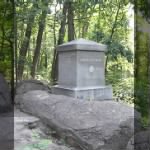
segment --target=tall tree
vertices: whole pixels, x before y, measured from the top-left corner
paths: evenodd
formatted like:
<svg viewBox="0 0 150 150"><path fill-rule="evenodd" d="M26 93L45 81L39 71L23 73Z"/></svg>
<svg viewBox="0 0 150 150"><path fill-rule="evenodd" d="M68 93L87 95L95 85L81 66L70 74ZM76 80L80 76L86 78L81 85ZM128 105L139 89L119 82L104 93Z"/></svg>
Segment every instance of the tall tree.
<svg viewBox="0 0 150 150"><path fill-rule="evenodd" d="M62 15L60 27L59 31L59 35L57 45L59 45L63 43L64 41L65 33L66 29L65 31L66 24L67 14L68 7L68 3L66 0L63 5ZM57 48L54 48L54 52L53 57L52 66L51 77L53 82L55 83L58 79L58 55L56 49Z"/></svg>
<svg viewBox="0 0 150 150"><path fill-rule="evenodd" d="M24 68L26 56L29 45L30 40L32 31L32 28L34 21L37 10L38 5L37 2L39 1L34 1L34 2L31 9L28 20L26 30L24 39L20 49L19 55L18 70L18 79L21 80L23 75Z"/></svg>
<svg viewBox="0 0 150 150"><path fill-rule="evenodd" d="M74 40L75 33L74 24L74 13L73 2L72 1L68 1L68 41L70 41Z"/></svg>
<svg viewBox="0 0 150 150"><path fill-rule="evenodd" d="M118 22L119 12L121 8L121 4L122 0L120 0L118 3L118 7L116 12L114 21L110 34L107 44L109 46L111 43L113 38L114 32L115 34L116 27ZM107 55L105 65L105 72L107 73L108 57Z"/></svg>
<svg viewBox="0 0 150 150"><path fill-rule="evenodd" d="M138 0L140 1L136 1L135 5L136 11L135 9L136 15L135 19L136 23L135 34L136 32L135 41L135 69L135 102L137 109L141 112L143 121L145 124L150 126L150 34L148 31L150 27L150 11L149 9L150 5L150 1L146 1Z"/></svg>
<svg viewBox="0 0 150 150"><path fill-rule="evenodd" d="M62 16L60 25L59 34L57 45L59 45L63 43L64 43L65 32L66 30L65 31L66 24L67 14L68 4L66 0L63 5Z"/></svg>
<svg viewBox="0 0 150 150"><path fill-rule="evenodd" d="M48 2L47 0L42 3L44 3L43 6L44 6L42 12L41 16L40 17L39 26L37 38L36 42L36 46L34 52L33 61L31 69L31 74L32 78L35 78L35 73L38 61L40 54L42 39L45 26L46 17L48 9Z"/></svg>
<svg viewBox="0 0 150 150"><path fill-rule="evenodd" d="M5 76L6 76L9 81L12 77L11 75L13 75L12 70L13 72L13 55L14 35L14 31L13 26L14 28L14 22L13 5L12 1L7 1L4 0L0 1L0 73L1 73Z"/></svg>
<svg viewBox="0 0 150 150"><path fill-rule="evenodd" d="M73 2L74 12L74 20L77 32L77 35L74 35L78 38L87 38L88 31L90 23L91 17L92 19L93 13L94 13L96 9L95 8L98 3L99 3L100 6L101 4L101 3L97 1L91 1L89 0L85 1L81 0L77 0L74 4Z"/></svg>

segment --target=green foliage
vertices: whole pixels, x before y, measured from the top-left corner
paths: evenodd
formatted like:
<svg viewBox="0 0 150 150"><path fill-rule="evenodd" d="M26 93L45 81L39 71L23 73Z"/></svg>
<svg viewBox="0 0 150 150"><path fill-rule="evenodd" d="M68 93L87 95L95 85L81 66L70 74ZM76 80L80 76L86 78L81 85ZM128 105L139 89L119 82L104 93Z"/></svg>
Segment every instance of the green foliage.
<svg viewBox="0 0 150 150"><path fill-rule="evenodd" d="M150 105L149 98L149 94L148 96L149 90L149 85L146 83L148 83L147 78L143 79L138 79L138 82L136 78L135 80L135 92L134 90L135 95L135 99L134 104L135 102L135 107L141 114L142 118L142 122L144 126L148 126L146 125L150 124L149 113L149 103Z"/></svg>
<svg viewBox="0 0 150 150"><path fill-rule="evenodd" d="M0 2L0 34L0 73L3 73L10 81L12 74L12 66L13 48L13 36L14 38L13 31L13 5L11 1L7 1L3 0L1 1Z"/></svg>
<svg viewBox="0 0 150 150"><path fill-rule="evenodd" d="M113 89L114 96L118 102L119 101L125 102L129 104L133 104L134 102L134 79L132 78L125 78L127 79L122 79L115 84L113 85Z"/></svg>
<svg viewBox="0 0 150 150"><path fill-rule="evenodd" d="M145 116L142 116L141 122L142 126L146 129L148 128L150 123L149 116L147 115L143 115ZM149 107L148 108L149 110Z"/></svg>
<svg viewBox="0 0 150 150"><path fill-rule="evenodd" d="M9 60L6 59L2 61L0 61L0 72L4 74L3 75L10 79L10 74L12 70L12 60L7 59Z"/></svg>
<svg viewBox="0 0 150 150"><path fill-rule="evenodd" d="M38 142L33 144L29 144L22 148L22 150L38 150L36 149L43 150L47 150L49 146L51 143L51 141L47 139L42 139Z"/></svg>
<svg viewBox="0 0 150 150"><path fill-rule="evenodd" d="M112 43L108 46L108 50L107 55L109 55L109 60L116 60L118 59L118 55L119 56L126 58L126 61L131 62L133 62L133 53L130 48L126 45L127 44L119 41L114 41L116 40L112 41Z"/></svg>
<svg viewBox="0 0 150 150"><path fill-rule="evenodd" d="M113 88L113 93L116 100L124 102L131 104L135 103L134 102L134 85L133 68L133 63L128 62L126 58L122 57L121 58L121 54L120 57L119 55L115 61L109 61L108 64L106 79L107 84L112 84Z"/></svg>
<svg viewBox="0 0 150 150"><path fill-rule="evenodd" d="M150 126L150 108L149 110L150 102L150 93L149 95L150 87L150 76L149 78L150 73L150 69L149 65L150 65L149 61L150 59L149 54L150 46L149 44L150 40L150 36L148 32L145 32L145 27L150 27L146 19L146 17L141 16L143 15L136 14L137 29L136 32L136 40L135 59L135 106L137 110L141 113L142 117L142 122L145 126L149 124ZM140 7L138 6L139 7L138 9L140 10Z"/></svg>
<svg viewBox="0 0 150 150"><path fill-rule="evenodd" d="M121 80L119 79L125 79L129 77L133 77L133 63L128 62L128 60L120 55L121 56L118 56L116 60L112 61L110 61L108 62L107 71L107 79L106 81L111 83L114 84L119 81Z"/></svg>
<svg viewBox="0 0 150 150"><path fill-rule="evenodd" d="M148 23L149 22L150 24L150 19L149 21L150 15L150 8L149 10L150 6L150 1L148 0L137 0L139 1L135 1L136 10L137 12L140 11L143 15L144 19L145 17Z"/></svg>
<svg viewBox="0 0 150 150"><path fill-rule="evenodd" d="M37 132L33 132L32 135L32 142L33 140L32 144L27 144L27 145L22 147L22 150L47 150L50 144L52 144L52 141L49 139L45 139L41 138L39 134Z"/></svg>

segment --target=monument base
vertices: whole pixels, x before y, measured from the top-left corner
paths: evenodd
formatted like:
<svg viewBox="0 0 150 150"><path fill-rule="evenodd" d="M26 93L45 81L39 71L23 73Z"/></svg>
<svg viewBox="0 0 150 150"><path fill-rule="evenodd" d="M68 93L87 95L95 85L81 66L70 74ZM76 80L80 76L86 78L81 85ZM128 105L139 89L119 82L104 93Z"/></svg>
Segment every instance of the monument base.
<svg viewBox="0 0 150 150"><path fill-rule="evenodd" d="M68 87L57 85L56 85L52 87L52 92L53 94L64 95L76 98L88 100L111 100L113 99L113 95L112 86L103 86L89 87L83 88L85 87L78 87L74 88Z"/></svg>

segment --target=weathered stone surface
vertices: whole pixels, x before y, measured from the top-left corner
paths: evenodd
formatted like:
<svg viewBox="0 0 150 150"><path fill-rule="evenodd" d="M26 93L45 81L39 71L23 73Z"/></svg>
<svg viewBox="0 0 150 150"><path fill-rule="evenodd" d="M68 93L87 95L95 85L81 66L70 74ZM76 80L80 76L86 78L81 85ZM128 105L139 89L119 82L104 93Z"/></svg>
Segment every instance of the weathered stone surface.
<svg viewBox="0 0 150 150"><path fill-rule="evenodd" d="M71 41L67 43L65 43L61 45L60 44L57 48L57 51L66 51L70 50L68 51L72 50L70 51L78 50L85 51L85 50L89 51L87 50L92 51L90 50L100 51L102 52L107 51L107 46L90 40L86 40L81 38L80 39Z"/></svg>
<svg viewBox="0 0 150 150"><path fill-rule="evenodd" d="M95 101L84 101L75 99L65 96L61 96L49 94L48 92L42 91L36 90L38 91L31 91L26 93L22 95L20 102L20 108L25 112L27 112L40 118L44 122L48 125L70 144L78 146L86 150L125 150L129 140L132 136L134 131L134 118L139 116L134 114L134 109L127 106L123 104L111 101L101 101L103 102Z"/></svg>
<svg viewBox="0 0 150 150"><path fill-rule="evenodd" d="M26 92L34 90L41 90L50 91L50 89L47 84L45 84L42 82L38 80L24 80L19 83L18 84L16 89L16 93L17 95L20 94L26 93Z"/></svg>
<svg viewBox="0 0 150 150"><path fill-rule="evenodd" d="M139 132L132 137L128 143L127 148L127 150L150 150L150 130L146 130L148 131L143 131Z"/></svg>
<svg viewBox="0 0 150 150"><path fill-rule="evenodd" d="M59 139L53 139L55 138L51 136L52 132L49 128L40 121L40 119L31 115L24 113L17 109L15 109L14 120L14 150L23 150L28 149L41 150L78 150L71 147L67 147L64 142L61 145L61 141L57 140ZM60 144L58 145L57 143L59 142ZM5 150L4 148L3 150Z"/></svg>
<svg viewBox="0 0 150 150"><path fill-rule="evenodd" d="M9 87L2 74L0 74L0 113L5 112L10 110L11 106L11 95Z"/></svg>
<svg viewBox="0 0 150 150"><path fill-rule="evenodd" d="M10 114L6 113L8 114L3 115L5 114L0 114L0 150L13 150L14 144L14 131L13 133L14 129L14 119L12 115L13 114Z"/></svg>
<svg viewBox="0 0 150 150"><path fill-rule="evenodd" d="M50 150L70 150L70 149L64 146L60 146L55 144L50 144L49 148L47 149Z"/></svg>
<svg viewBox="0 0 150 150"><path fill-rule="evenodd" d="M38 80L24 80L19 83L18 84L16 88L16 89L15 104L19 104L17 103L19 102L21 98L19 98L23 96L21 95L29 91L36 90L41 90L49 92L51 92L51 91L48 85Z"/></svg>

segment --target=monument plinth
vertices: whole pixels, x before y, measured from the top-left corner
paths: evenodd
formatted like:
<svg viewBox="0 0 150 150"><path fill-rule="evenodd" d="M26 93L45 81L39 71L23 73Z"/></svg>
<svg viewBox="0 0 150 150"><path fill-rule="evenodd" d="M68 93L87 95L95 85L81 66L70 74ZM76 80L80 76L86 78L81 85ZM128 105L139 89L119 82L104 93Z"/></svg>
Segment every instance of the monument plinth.
<svg viewBox="0 0 150 150"><path fill-rule="evenodd" d="M105 83L105 51L107 50L107 46L102 44L99 44L95 42L83 39L78 39L80 40L75 40L61 45L57 47L58 57L59 62L58 63L58 85L53 86L51 91L55 94L65 95L77 98L85 99L90 100L88 99L101 100L107 100L112 99L112 87L110 86L106 86Z"/></svg>

